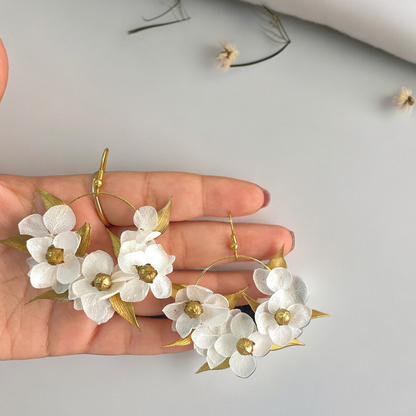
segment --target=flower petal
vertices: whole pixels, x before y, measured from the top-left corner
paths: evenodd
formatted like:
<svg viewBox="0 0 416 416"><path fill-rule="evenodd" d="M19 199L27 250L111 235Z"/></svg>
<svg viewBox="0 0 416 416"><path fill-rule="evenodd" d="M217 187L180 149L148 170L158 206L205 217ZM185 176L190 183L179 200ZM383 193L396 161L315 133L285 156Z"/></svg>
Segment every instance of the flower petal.
<svg viewBox="0 0 416 416"><path fill-rule="evenodd" d="M188 301L190 300L187 295L187 290L188 289L184 288L179 290L178 291L175 298L175 302L179 302Z"/></svg>
<svg viewBox="0 0 416 416"><path fill-rule="evenodd" d="M200 286L194 285L190 285L186 287L187 293L187 295L189 299L194 301L198 301L201 303L205 303L206 299L207 301L213 293L212 291L206 288Z"/></svg>
<svg viewBox="0 0 416 416"><path fill-rule="evenodd" d="M279 309L286 309L291 305L293 304L294 300L292 296L289 293L284 290L279 290L271 297L268 303L268 308L270 312L274 315L277 311Z"/></svg>
<svg viewBox="0 0 416 416"><path fill-rule="evenodd" d="M253 278L254 282L259 291L267 295L273 295L274 291L270 289L267 285L266 280L270 273L270 271L265 269L257 269L254 271Z"/></svg>
<svg viewBox="0 0 416 416"><path fill-rule="evenodd" d="M120 253L118 259L118 263L121 270L126 273L133 274L137 274L137 270L136 266L141 266L147 264L145 253L140 251L137 251L129 253Z"/></svg>
<svg viewBox="0 0 416 416"><path fill-rule="evenodd" d="M225 308L229 308L229 303L227 299L222 295L218 294L214 294L204 303L207 304L211 304Z"/></svg>
<svg viewBox="0 0 416 416"><path fill-rule="evenodd" d="M226 358L220 354L216 351L214 346L213 346L207 350L207 362L210 368L212 369L216 367L223 362Z"/></svg>
<svg viewBox="0 0 416 416"><path fill-rule="evenodd" d="M278 345L282 347L284 346L291 341L292 337L292 332L291 328L287 325L281 325L283 326L278 326L274 329L269 332L269 335L273 342Z"/></svg>
<svg viewBox="0 0 416 416"><path fill-rule="evenodd" d="M63 284L56 280L52 285L52 288L56 293L61 294L65 292L69 288L69 284Z"/></svg>
<svg viewBox="0 0 416 416"><path fill-rule="evenodd" d="M91 285L92 279L84 278L82 278L77 280L70 285L70 299L74 299L74 297L80 297L78 298L88 295L92 295L92 294L96 295L98 291L98 289Z"/></svg>
<svg viewBox="0 0 416 416"><path fill-rule="evenodd" d="M98 324L101 324L106 322L113 316L115 312L110 303L107 299L105 300L97 299L95 295L90 295L82 298L83 309L88 317Z"/></svg>
<svg viewBox="0 0 416 416"><path fill-rule="evenodd" d="M290 313L290 318L289 325L292 327L298 328L302 328L306 326L310 321L312 313L312 310L308 307L304 305L300 304L296 304L289 307L288 310Z"/></svg>
<svg viewBox="0 0 416 416"><path fill-rule="evenodd" d="M141 251L137 249L137 244L135 240L135 239L130 240L126 241L122 241L123 235L125 233L129 232L131 231L126 231L121 234L121 238L120 240L121 244L120 249L120 254L123 254L132 253L136 251Z"/></svg>
<svg viewBox="0 0 416 416"><path fill-rule="evenodd" d="M138 278L135 278L124 285L120 292L121 299L126 302L138 302L144 300L148 293L149 289L149 285Z"/></svg>
<svg viewBox="0 0 416 416"><path fill-rule="evenodd" d="M190 318L186 313L182 313L179 317L176 322L176 329L179 334L181 338L185 338L192 330L192 329L198 325L198 321L194 318Z"/></svg>
<svg viewBox="0 0 416 416"><path fill-rule="evenodd" d="M46 228L43 221L43 217L39 214L33 214L23 219L18 225L19 231L21 235L29 235L33 237L44 237L49 236L49 232Z"/></svg>
<svg viewBox="0 0 416 416"><path fill-rule="evenodd" d="M114 266L113 260L110 255L100 250L87 255L83 263L82 268L82 274L87 278L93 279L98 275L96 274L102 273L110 276L113 270Z"/></svg>
<svg viewBox="0 0 416 416"><path fill-rule="evenodd" d="M281 290L287 290L292 285L293 277L290 271L286 269L281 267L277 267L271 271L268 277L266 282L268 287L274 292Z"/></svg>
<svg viewBox="0 0 416 416"><path fill-rule="evenodd" d="M296 328L289 325L292 331L292 338L297 338L302 334L303 330L300 328Z"/></svg>
<svg viewBox="0 0 416 416"><path fill-rule="evenodd" d="M49 237L39 237L33 238L28 240L26 244L28 250L32 257L39 263L46 262L46 253L48 249L52 244L53 240Z"/></svg>
<svg viewBox="0 0 416 416"><path fill-rule="evenodd" d="M199 317L201 322L205 324L212 327L219 326L227 320L229 316L229 308L222 308L215 305L202 304L203 313Z"/></svg>
<svg viewBox="0 0 416 416"><path fill-rule="evenodd" d="M80 263L77 257L72 254L68 254L70 255L65 256L63 263L57 265L57 280L63 284L67 284L71 283L76 280L80 273Z"/></svg>
<svg viewBox="0 0 416 416"><path fill-rule="evenodd" d="M56 275L57 271L56 266L51 266L46 262L35 265L30 272L30 279L32 286L38 289L41 288L46 288L51 286L56 280Z"/></svg>
<svg viewBox="0 0 416 416"><path fill-rule="evenodd" d="M74 309L79 310L83 310L83 307L81 298L75 298L74 301Z"/></svg>
<svg viewBox="0 0 416 416"><path fill-rule="evenodd" d="M43 219L44 224L51 234L56 235L65 232L70 231L74 228L76 223L76 219L74 214L71 208L67 205L58 205L53 207L52 207L44 214Z"/></svg>
<svg viewBox="0 0 416 416"><path fill-rule="evenodd" d="M213 346L216 341L218 337L208 326L204 325L200 325L192 334L192 339L195 345L203 349L207 349Z"/></svg>
<svg viewBox="0 0 416 416"><path fill-rule="evenodd" d="M244 338L248 338L252 334L255 329L255 324L252 318L248 314L242 313L237 315L232 319L231 324L231 330L234 335L239 339Z"/></svg>
<svg viewBox="0 0 416 416"><path fill-rule="evenodd" d="M160 299L165 299L170 297L172 293L172 283L170 279L165 276L161 275L157 275L150 286L150 287L155 298Z"/></svg>
<svg viewBox="0 0 416 416"><path fill-rule="evenodd" d="M168 318L174 321L178 319L180 315L184 313L185 302L175 302L177 303L172 303L165 306L162 311L167 317Z"/></svg>
<svg viewBox="0 0 416 416"><path fill-rule="evenodd" d="M198 347L198 346L194 344L194 348L196 352L202 356L206 357L207 355L207 349L202 349Z"/></svg>
<svg viewBox="0 0 416 416"><path fill-rule="evenodd" d="M256 362L253 356L249 355L244 356L236 352L231 356L230 361L230 367L233 372L238 376L244 378L248 377L255 371L256 367Z"/></svg>
<svg viewBox="0 0 416 416"><path fill-rule="evenodd" d="M138 229L152 231L156 228L158 221L158 217L157 212L155 208L150 206L144 206L135 212L133 219L134 223Z"/></svg>
<svg viewBox="0 0 416 416"><path fill-rule="evenodd" d="M120 238L120 242L122 246L123 246L126 242L135 241L137 233L137 231L126 230L121 234Z"/></svg>
<svg viewBox="0 0 416 416"><path fill-rule="evenodd" d="M268 353L273 343L271 339L268 335L264 335L257 331L255 332L249 336L249 339L254 342L253 355L262 357Z"/></svg>
<svg viewBox="0 0 416 416"><path fill-rule="evenodd" d="M156 244L149 246L146 250L147 262L151 264L159 273L164 274L165 271L169 264L169 259L163 248L160 244Z"/></svg>
<svg viewBox="0 0 416 416"><path fill-rule="evenodd" d="M222 335L215 343L214 346L217 352L223 356L225 357L229 357L234 353L237 351L237 343L240 339L234 335L235 334L230 333Z"/></svg>
<svg viewBox="0 0 416 416"><path fill-rule="evenodd" d="M262 334L268 334L269 332L269 328L277 323L276 322L274 316L274 315L271 314L267 312L265 312L258 315L256 315L256 321L258 329L258 331Z"/></svg>
<svg viewBox="0 0 416 416"><path fill-rule="evenodd" d="M79 246L81 240L81 236L74 232L64 232L57 235L53 240L53 244L56 248L60 248L64 250L64 254L65 256L69 254L75 254Z"/></svg>
<svg viewBox="0 0 416 416"><path fill-rule="evenodd" d="M298 303L305 304L307 301L309 297L309 291L306 284L301 277L297 276L294 275L291 287L287 290L288 293L292 295L294 299L294 303Z"/></svg>

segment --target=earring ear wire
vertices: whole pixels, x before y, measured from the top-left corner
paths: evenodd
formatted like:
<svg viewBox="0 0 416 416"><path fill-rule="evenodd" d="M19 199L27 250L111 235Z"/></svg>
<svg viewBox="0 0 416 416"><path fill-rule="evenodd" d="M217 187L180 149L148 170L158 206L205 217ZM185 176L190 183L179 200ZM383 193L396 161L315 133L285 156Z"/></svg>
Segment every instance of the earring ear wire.
<svg viewBox="0 0 416 416"><path fill-rule="evenodd" d="M106 148L103 153L101 160L100 168L94 175L92 185L92 194L97 212L101 220L107 227L112 225L107 219L102 209L99 197L100 192L100 188L103 184L103 177L105 172L108 156L109 150L110 149Z"/></svg>

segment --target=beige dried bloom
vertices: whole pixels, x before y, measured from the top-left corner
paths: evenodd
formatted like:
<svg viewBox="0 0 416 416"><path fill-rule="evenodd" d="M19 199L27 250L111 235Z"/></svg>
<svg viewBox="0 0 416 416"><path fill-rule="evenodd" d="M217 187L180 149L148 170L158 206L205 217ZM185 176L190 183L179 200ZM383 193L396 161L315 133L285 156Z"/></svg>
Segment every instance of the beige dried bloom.
<svg viewBox="0 0 416 416"><path fill-rule="evenodd" d="M228 43L222 44L224 50L217 55L217 59L220 60L219 66L218 68L223 71L227 71L230 67L239 54L238 50L236 49L235 45L232 44L227 42Z"/></svg>
<svg viewBox="0 0 416 416"><path fill-rule="evenodd" d="M409 88L402 87L402 89L400 93L393 98L393 102L398 108L400 113L401 112L406 112L410 113L412 110L415 103L415 99L412 95L412 90L408 89Z"/></svg>

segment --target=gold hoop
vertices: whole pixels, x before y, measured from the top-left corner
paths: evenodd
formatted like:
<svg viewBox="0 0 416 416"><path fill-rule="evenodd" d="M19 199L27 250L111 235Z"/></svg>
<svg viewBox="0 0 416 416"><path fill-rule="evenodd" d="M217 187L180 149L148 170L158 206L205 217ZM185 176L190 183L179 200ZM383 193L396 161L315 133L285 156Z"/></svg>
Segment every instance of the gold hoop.
<svg viewBox="0 0 416 416"><path fill-rule="evenodd" d="M103 211L99 198L100 188L103 184L103 177L105 172L108 156L109 150L110 149L106 148L103 153L101 160L100 169L95 173L93 177L92 188L92 194L97 212L102 222L107 226L111 226L111 223L107 219Z"/></svg>

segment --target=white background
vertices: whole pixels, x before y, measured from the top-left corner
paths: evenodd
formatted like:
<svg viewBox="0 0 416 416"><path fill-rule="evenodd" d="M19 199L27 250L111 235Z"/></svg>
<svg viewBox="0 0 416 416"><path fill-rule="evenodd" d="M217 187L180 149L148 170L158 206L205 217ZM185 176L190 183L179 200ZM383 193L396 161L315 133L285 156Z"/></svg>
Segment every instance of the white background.
<svg viewBox="0 0 416 416"><path fill-rule="evenodd" d="M324 27L287 17L281 19L293 42L280 56L260 65L219 73L214 65L220 41L230 39L239 46L239 63L264 56L277 47L263 36L255 9L241 2L183 0L191 21L127 36L126 31L144 24L141 17L160 13L169 5L147 0L91 1L70 0L0 1L0 34L11 59L9 85L0 108L0 172L27 176L95 172L103 149L110 146L109 170L170 170L231 176L256 182L272 193L272 205L244 221L279 223L296 232L296 249L287 259L290 270L304 277L311 291L309 306L330 313L332 318L312 321L301 338L307 346L284 349L258 361L258 370L247 380L238 379L230 370L194 375L204 360L194 352L160 356L76 356L0 363L0 408L3 415L155 415L159 414L230 415L276 414L321 416L415 414L416 365L414 299L416 289L415 238L416 116L397 115L390 99L403 85L416 90L415 66Z"/></svg>

